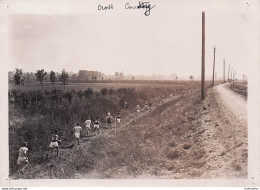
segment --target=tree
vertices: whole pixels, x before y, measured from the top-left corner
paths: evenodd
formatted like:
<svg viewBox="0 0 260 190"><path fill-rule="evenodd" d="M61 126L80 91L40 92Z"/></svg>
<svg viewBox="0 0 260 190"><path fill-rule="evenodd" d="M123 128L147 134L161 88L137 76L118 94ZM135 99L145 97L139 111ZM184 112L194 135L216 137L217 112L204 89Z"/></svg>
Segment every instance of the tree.
<svg viewBox="0 0 260 190"><path fill-rule="evenodd" d="M177 75L175 79L178 80L178 79Z"/></svg>
<svg viewBox="0 0 260 190"><path fill-rule="evenodd" d="M78 75L76 73L72 74L72 76L70 78L70 80L78 80Z"/></svg>
<svg viewBox="0 0 260 190"><path fill-rule="evenodd" d="M135 79L133 75L132 78L133 81Z"/></svg>
<svg viewBox="0 0 260 190"><path fill-rule="evenodd" d="M65 85L68 84L68 80L69 76L65 71L65 69L63 69L63 71L61 72L60 81L63 83L64 87L64 91L65 89Z"/></svg>
<svg viewBox="0 0 260 190"><path fill-rule="evenodd" d="M53 70L52 72L51 70L50 74L49 78L50 76L50 81L52 82L54 89L55 87L56 78L56 74Z"/></svg>
<svg viewBox="0 0 260 190"><path fill-rule="evenodd" d="M119 75L121 78L124 78L123 72L120 72Z"/></svg>
<svg viewBox="0 0 260 190"><path fill-rule="evenodd" d="M42 87L42 92L43 90L43 82L45 79L44 78L46 74L47 76L47 72L44 71L44 69L40 70L37 70L37 72L35 74L37 81L39 81Z"/></svg>
<svg viewBox="0 0 260 190"><path fill-rule="evenodd" d="M24 79L22 69L20 69L16 68L16 71L14 75L14 84L19 86L19 90L20 92L20 87L21 83L23 86L25 82L25 77Z"/></svg>
<svg viewBox="0 0 260 190"><path fill-rule="evenodd" d="M190 77L189 77L192 82L194 78L191 74Z"/></svg>

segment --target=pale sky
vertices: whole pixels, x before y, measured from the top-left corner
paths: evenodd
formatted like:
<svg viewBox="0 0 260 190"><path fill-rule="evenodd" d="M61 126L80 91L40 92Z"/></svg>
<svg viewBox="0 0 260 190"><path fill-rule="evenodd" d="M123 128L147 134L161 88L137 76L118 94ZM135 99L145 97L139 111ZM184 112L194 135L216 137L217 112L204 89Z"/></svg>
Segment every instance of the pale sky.
<svg viewBox="0 0 260 190"><path fill-rule="evenodd" d="M84 1L81 6L86 8L76 9L81 5L75 5L65 14L63 10L55 12L43 7L37 13L31 6L31 12L17 9L9 15L8 23L9 35L9 70L16 68L21 68L25 71L34 71L41 69L59 71L63 69L76 72L81 69L96 70L108 74L113 74L117 71L122 71L126 74L142 74L146 75L157 74L169 74L174 73L180 76L200 76L201 68L201 12L205 10L206 20L206 75L212 75L213 51L214 44L216 48L216 71L218 76L223 76L223 59L226 59L226 72L229 64L237 71L237 76L249 73L248 65L256 62L256 21L257 1L226 0L212 1L201 0L195 1L182 0L168 1L149 1L153 5L157 5L151 11L150 16L144 16L144 10L125 10L124 6L127 1L111 1L114 9L109 11L97 11L98 4L107 5L109 1L92 1ZM134 6L139 1L130 1ZM69 4L73 1L63 1Z"/></svg>

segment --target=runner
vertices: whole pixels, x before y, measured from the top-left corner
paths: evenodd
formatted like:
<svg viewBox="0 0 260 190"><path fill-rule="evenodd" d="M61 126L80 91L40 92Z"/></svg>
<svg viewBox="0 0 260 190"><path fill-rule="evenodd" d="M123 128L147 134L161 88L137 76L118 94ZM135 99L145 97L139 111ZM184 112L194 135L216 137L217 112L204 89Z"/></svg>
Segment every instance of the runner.
<svg viewBox="0 0 260 190"><path fill-rule="evenodd" d="M150 110L152 106L152 103L150 99L149 104Z"/></svg>
<svg viewBox="0 0 260 190"><path fill-rule="evenodd" d="M91 129L91 120L89 116L88 118L85 122L86 128L87 137L88 136L89 132Z"/></svg>
<svg viewBox="0 0 260 190"><path fill-rule="evenodd" d="M51 138L51 142L49 148L50 146L50 151L52 154L54 148L55 149L56 149L57 152L56 153L57 158L59 155L59 145L58 138L57 129L56 131L55 129L54 134L52 134ZM46 160L48 158L49 154L47 154L46 156Z"/></svg>
<svg viewBox="0 0 260 190"><path fill-rule="evenodd" d="M121 115L118 111L117 117L116 115L116 120L119 126L120 126L121 119Z"/></svg>
<svg viewBox="0 0 260 190"><path fill-rule="evenodd" d="M146 112L148 109L148 101L146 99L145 103L145 107L144 105Z"/></svg>
<svg viewBox="0 0 260 190"><path fill-rule="evenodd" d="M161 101L161 97L159 95L158 98L157 104L160 104Z"/></svg>
<svg viewBox="0 0 260 190"><path fill-rule="evenodd" d="M138 104L136 107L137 111L137 115L139 115L140 111L140 106Z"/></svg>
<svg viewBox="0 0 260 190"><path fill-rule="evenodd" d="M108 114L106 118L107 120L107 127L109 128L112 124L112 119L113 119L109 111Z"/></svg>
<svg viewBox="0 0 260 190"><path fill-rule="evenodd" d="M24 171L24 170L28 165L29 164L27 154L28 149L27 146L27 142L25 142L21 145L23 146L19 149L19 156L17 162L18 165L22 167L21 172L23 175ZM23 168L24 163L25 165Z"/></svg>
<svg viewBox="0 0 260 190"><path fill-rule="evenodd" d="M96 120L94 122L94 130L98 132L96 133L99 134L99 129L101 125L99 121L99 117L96 117Z"/></svg>
<svg viewBox="0 0 260 190"><path fill-rule="evenodd" d="M80 141L80 133L82 129L80 125L79 124L79 123L76 124L78 125L74 127L73 130L75 134L75 138L78 145L80 144L79 139Z"/></svg>

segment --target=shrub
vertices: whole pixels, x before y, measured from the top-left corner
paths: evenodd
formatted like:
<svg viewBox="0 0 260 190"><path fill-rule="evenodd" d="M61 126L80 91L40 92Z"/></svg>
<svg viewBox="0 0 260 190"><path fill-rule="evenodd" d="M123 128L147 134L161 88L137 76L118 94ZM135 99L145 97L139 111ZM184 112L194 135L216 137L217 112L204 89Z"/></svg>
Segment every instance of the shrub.
<svg viewBox="0 0 260 190"><path fill-rule="evenodd" d="M82 98L84 95L83 91L81 90L80 89L77 93L78 98L81 99L82 99Z"/></svg>
<svg viewBox="0 0 260 190"><path fill-rule="evenodd" d="M107 95L108 92L107 88L102 88L100 91L103 96L106 95Z"/></svg>
<svg viewBox="0 0 260 190"><path fill-rule="evenodd" d="M87 98L93 97L92 96L94 92L92 88L88 88L88 89L84 91L84 95L86 99Z"/></svg>
<svg viewBox="0 0 260 190"><path fill-rule="evenodd" d="M109 95L113 95L115 90L112 88L111 87L108 91Z"/></svg>

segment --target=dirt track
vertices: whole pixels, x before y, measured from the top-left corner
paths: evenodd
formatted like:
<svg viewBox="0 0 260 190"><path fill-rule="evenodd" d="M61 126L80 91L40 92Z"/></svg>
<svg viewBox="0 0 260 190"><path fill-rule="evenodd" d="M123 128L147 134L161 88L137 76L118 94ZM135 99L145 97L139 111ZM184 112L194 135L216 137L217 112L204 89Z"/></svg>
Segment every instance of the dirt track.
<svg viewBox="0 0 260 190"><path fill-rule="evenodd" d="M207 153L207 164L203 168L203 173L202 178L238 178L247 176L247 138L247 103L241 96L235 93L228 88L229 83L224 85L219 85L209 90L206 98L203 103L202 108L203 111L200 112L202 127L205 131L201 137L202 146L203 146Z"/></svg>

